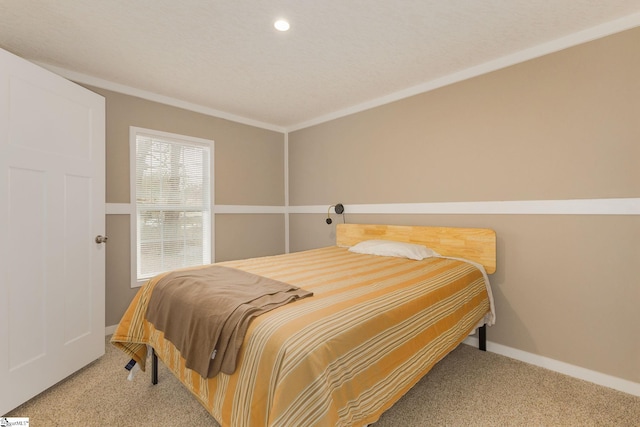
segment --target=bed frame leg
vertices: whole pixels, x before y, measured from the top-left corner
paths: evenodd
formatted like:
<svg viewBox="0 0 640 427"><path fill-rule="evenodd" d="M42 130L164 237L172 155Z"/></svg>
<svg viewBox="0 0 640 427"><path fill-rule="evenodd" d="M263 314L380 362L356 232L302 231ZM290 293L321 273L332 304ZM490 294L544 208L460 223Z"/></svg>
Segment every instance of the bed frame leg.
<svg viewBox="0 0 640 427"><path fill-rule="evenodd" d="M479 332L479 349L482 351L486 351L486 324L478 328Z"/></svg>
<svg viewBox="0 0 640 427"><path fill-rule="evenodd" d="M152 348L151 359L151 376L152 384L155 385L158 383L158 358L154 348Z"/></svg>

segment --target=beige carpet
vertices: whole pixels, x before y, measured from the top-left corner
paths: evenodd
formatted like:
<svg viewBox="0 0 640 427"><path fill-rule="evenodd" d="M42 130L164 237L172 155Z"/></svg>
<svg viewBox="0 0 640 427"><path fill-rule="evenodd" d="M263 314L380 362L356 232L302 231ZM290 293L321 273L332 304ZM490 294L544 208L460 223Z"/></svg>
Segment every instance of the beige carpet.
<svg viewBox="0 0 640 427"><path fill-rule="evenodd" d="M445 426L640 426L640 398L572 378L462 344L441 362L375 424L376 427ZM29 417L31 427L51 426L218 426L211 416L161 363L159 372L159 385L151 386L148 373L139 372L132 382L126 380L127 373L123 368L128 358L108 343L106 355L77 373L6 415Z"/></svg>

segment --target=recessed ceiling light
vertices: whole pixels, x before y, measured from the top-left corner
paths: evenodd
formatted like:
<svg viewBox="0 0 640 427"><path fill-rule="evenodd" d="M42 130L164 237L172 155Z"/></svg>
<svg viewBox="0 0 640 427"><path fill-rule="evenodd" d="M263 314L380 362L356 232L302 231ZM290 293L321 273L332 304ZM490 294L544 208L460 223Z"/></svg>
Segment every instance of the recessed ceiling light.
<svg viewBox="0 0 640 427"><path fill-rule="evenodd" d="M288 31L290 27L290 25L287 21L283 19L279 19L274 23L274 27L279 31Z"/></svg>

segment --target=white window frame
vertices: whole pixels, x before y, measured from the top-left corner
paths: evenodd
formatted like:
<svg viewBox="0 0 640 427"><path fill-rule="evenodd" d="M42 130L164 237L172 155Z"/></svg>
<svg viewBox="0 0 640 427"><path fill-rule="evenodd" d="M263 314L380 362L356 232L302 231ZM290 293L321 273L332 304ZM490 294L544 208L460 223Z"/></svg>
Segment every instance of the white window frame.
<svg viewBox="0 0 640 427"><path fill-rule="evenodd" d="M139 240L138 227L138 209L136 193L136 172L137 136L141 135L171 142L171 141L187 145L202 146L209 147L209 198L208 202L209 214L204 219L208 223L203 225L209 228L209 233L205 233L204 240L204 264L211 263L214 258L214 217L213 213L214 207L214 141L200 138L131 126L129 142L130 147L130 189L131 211L130 219L131 263L131 288L141 287L149 278L138 278L138 254L139 248L138 244Z"/></svg>

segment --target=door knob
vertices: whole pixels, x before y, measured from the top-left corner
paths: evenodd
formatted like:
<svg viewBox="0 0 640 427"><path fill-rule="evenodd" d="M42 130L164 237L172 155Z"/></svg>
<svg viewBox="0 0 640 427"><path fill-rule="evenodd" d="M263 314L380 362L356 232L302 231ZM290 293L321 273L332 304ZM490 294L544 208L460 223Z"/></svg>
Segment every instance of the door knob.
<svg viewBox="0 0 640 427"><path fill-rule="evenodd" d="M108 238L106 237L108 236L97 235L95 238L95 242L99 244L104 243L106 243Z"/></svg>

